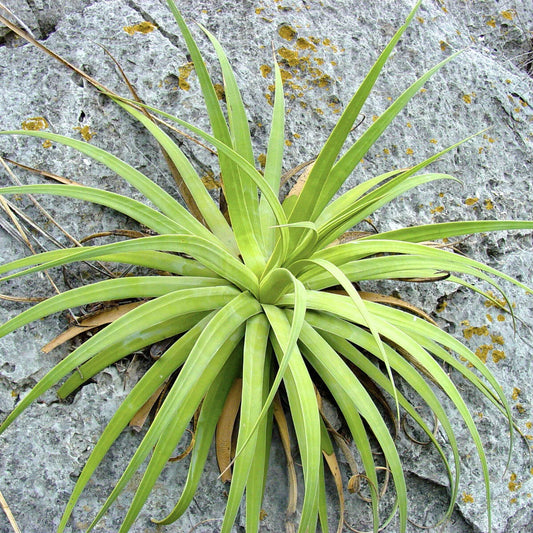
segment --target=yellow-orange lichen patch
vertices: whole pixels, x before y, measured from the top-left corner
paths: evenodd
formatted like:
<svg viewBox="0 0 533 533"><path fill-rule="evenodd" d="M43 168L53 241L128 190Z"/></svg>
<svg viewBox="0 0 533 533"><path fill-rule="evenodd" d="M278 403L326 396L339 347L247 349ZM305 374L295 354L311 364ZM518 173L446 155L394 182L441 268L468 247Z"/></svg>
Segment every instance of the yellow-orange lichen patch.
<svg viewBox="0 0 533 533"><path fill-rule="evenodd" d="M272 69L269 65L268 65L265 64L260 66L260 70L263 77L265 78L271 73Z"/></svg>
<svg viewBox="0 0 533 533"><path fill-rule="evenodd" d="M467 339L469 339L473 337L473 335L480 336L488 336L489 334L488 328L486 325L482 325L484 326L478 327L470 326L463 330L463 336Z"/></svg>
<svg viewBox="0 0 533 533"><path fill-rule="evenodd" d="M475 197L470 197L472 198L467 198L464 203L468 206L471 206L475 204L479 201L479 198Z"/></svg>
<svg viewBox="0 0 533 533"><path fill-rule="evenodd" d="M506 306L506 300L502 298L497 298L492 291L487 291L487 294L493 298L495 300L485 300L484 305L486 308L495 307L502 308ZM514 307L515 305L513 302L512 306Z"/></svg>
<svg viewBox="0 0 533 533"><path fill-rule="evenodd" d="M439 313L443 312L446 308L448 306L448 302L444 301L440 303L439 303L436 308L436 312Z"/></svg>
<svg viewBox="0 0 533 533"><path fill-rule="evenodd" d="M494 349L491 355L494 363L497 363L502 360L506 358L506 356L503 350Z"/></svg>
<svg viewBox="0 0 533 533"><path fill-rule="evenodd" d="M521 389L517 387L513 387L512 395L512 399L516 401L518 398L521 392Z"/></svg>
<svg viewBox="0 0 533 533"><path fill-rule="evenodd" d="M297 31L289 25L287 24L283 24L278 30L278 34L284 39L288 41L292 41L295 37L297 33Z"/></svg>
<svg viewBox="0 0 533 533"><path fill-rule="evenodd" d="M136 33L146 34L152 32L156 27L152 22L146 21L133 25L123 27L124 31L130 35L134 35Z"/></svg>
<svg viewBox="0 0 533 533"><path fill-rule="evenodd" d="M514 17L516 13L514 10L506 10L501 12L502 17L508 20L513 20Z"/></svg>
<svg viewBox="0 0 533 533"><path fill-rule="evenodd" d="M51 141L47 139L48 140L45 140L42 144L43 147L46 148L50 148L52 146L52 142Z"/></svg>
<svg viewBox="0 0 533 533"><path fill-rule="evenodd" d="M214 86L215 91L216 95L219 100L223 100L225 97L225 90L223 85L219 83L215 83Z"/></svg>
<svg viewBox="0 0 533 533"><path fill-rule="evenodd" d="M44 117L32 117L22 122L21 127L23 130L32 131L37 131L45 129L49 127L49 123L47 121Z"/></svg>
<svg viewBox="0 0 533 533"><path fill-rule="evenodd" d="M489 352L489 351L493 349L493 345L483 344L476 349L475 354L483 363L487 363L487 356Z"/></svg>
<svg viewBox="0 0 533 533"><path fill-rule="evenodd" d="M504 340L502 336L501 335L497 335L491 334L491 339L493 343L501 345L504 345Z"/></svg>
<svg viewBox="0 0 533 533"><path fill-rule="evenodd" d="M194 68L194 64L191 62L189 62L184 65L179 67L178 70L179 75L178 78L178 85L182 90L189 91L190 85L188 81L187 81L191 73Z"/></svg>
<svg viewBox="0 0 533 533"><path fill-rule="evenodd" d="M494 209L494 205L492 201L489 199L485 199L484 201L484 205L485 209L490 210Z"/></svg>
<svg viewBox="0 0 533 533"><path fill-rule="evenodd" d="M96 135L96 132L90 130L90 128L87 124L86 126L80 127L74 127L73 129L77 131L78 131L85 141L89 141L92 137Z"/></svg>
<svg viewBox="0 0 533 533"><path fill-rule="evenodd" d="M462 497L463 504L464 503L472 503L474 502L474 498L472 495L465 492L463 492Z"/></svg>
<svg viewBox="0 0 533 533"><path fill-rule="evenodd" d="M310 41L304 38L298 38L296 41L296 47L299 49L309 49L313 51L316 51L316 46Z"/></svg>
<svg viewBox="0 0 533 533"><path fill-rule="evenodd" d="M293 74L290 72L284 69L280 69L281 78L284 83L285 81L293 78Z"/></svg>
<svg viewBox="0 0 533 533"><path fill-rule="evenodd" d="M485 23L491 27L495 28L496 24L496 21L492 18L490 19Z"/></svg>
<svg viewBox="0 0 533 533"><path fill-rule="evenodd" d="M521 488L522 484L521 482L517 482L517 477L516 473L512 473L510 476L510 480L508 484L508 487L510 491L514 492L519 489Z"/></svg>
<svg viewBox="0 0 533 533"><path fill-rule="evenodd" d="M289 48L282 47L278 49L278 51L279 55L287 62L289 66L297 66L300 60L298 51L287 49Z"/></svg>
<svg viewBox="0 0 533 533"><path fill-rule="evenodd" d="M266 165L266 154L262 153L258 155L257 159L260 165L264 168Z"/></svg>

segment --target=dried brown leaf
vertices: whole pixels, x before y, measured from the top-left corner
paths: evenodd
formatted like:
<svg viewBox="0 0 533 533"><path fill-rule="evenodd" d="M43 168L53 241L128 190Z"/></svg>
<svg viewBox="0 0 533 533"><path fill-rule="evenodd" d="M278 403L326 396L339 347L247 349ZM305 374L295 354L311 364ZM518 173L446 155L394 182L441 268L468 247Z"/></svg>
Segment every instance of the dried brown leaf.
<svg viewBox="0 0 533 533"><path fill-rule="evenodd" d="M287 510L287 520L286 529L289 530L293 529L293 525L291 521L296 512L298 490L297 487L297 479L295 467L291 452L290 435L287 420L279 397L276 393L273 403L273 412L274 418L278 427L281 442L285 453L287 464L287 469L289 484L289 492Z"/></svg>
<svg viewBox="0 0 533 533"><path fill-rule="evenodd" d="M80 334L101 326L112 322L144 302L135 302L126 304L114 306L111 308L107 308L79 321L77 325L70 328L59 335L43 347L42 350L45 354Z"/></svg>
<svg viewBox="0 0 533 533"><path fill-rule="evenodd" d="M235 380L227 396L221 415L217 424L215 442L217 462L221 473L220 477L223 482L227 482L231 481L231 472L230 465L232 458L232 443L235 424L240 406L242 394L242 379Z"/></svg>

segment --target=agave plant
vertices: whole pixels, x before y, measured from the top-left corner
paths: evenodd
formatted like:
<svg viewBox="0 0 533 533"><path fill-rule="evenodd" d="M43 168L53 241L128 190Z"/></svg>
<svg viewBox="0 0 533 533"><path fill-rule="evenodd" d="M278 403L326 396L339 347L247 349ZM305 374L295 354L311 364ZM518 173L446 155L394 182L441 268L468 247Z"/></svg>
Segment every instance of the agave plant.
<svg viewBox="0 0 533 533"><path fill-rule="evenodd" d="M367 280L442 280L466 286L498 304L494 296L462 279L461 274L477 278L501 291L496 279L501 278L529 291L523 284L490 267L432 243L442 239L491 230L533 228L531 221L486 221L441 223L372 234L348 231L378 209L413 187L452 176L421 172L457 144L408 169L392 171L363 182L338 197L337 192L389 124L434 73L456 56L448 57L417 80L346 150L345 142L386 61L414 15L418 4L385 48L346 107L313 164L282 203L279 199L284 145L284 93L279 65L275 66L275 99L264 173L256 169L248 121L234 74L218 41L205 29L218 57L223 75L227 111L223 111L199 50L177 7L168 0L189 52L201 86L212 130L210 134L172 115L107 91L101 83L96 86L150 131L181 178L183 197L188 209L136 169L95 145L43 131L12 131L3 133L39 137L70 147L102 163L140 191L155 208L118 194L79 185L32 185L0 188L0 194L46 194L81 199L115 209L150 229L151 235L107 244L52 251L20 259L0 267L4 280L80 261L105 261L152 268L154 275L109 279L69 290L33 306L0 327L2 337L28 323L60 311L102 301L139 300L51 369L18 404L1 426L2 432L36 399L66 377L57 394L64 399L101 370L138 350L168 338L174 340L132 389L105 428L78 479L57 530L64 531L73 510L97 467L132 418L167 386L149 427L128 465L88 530L92 530L148 457L149 461L119 531L128 532L185 431L194 419L195 437L186 484L172 512L158 523L167 525L182 516L195 494L216 429L228 415L234 422L241 407L234 453L231 457L231 431L218 439L227 454L220 467L231 483L221 531L230 532L242 499L246 494L246 530L258 531L274 419L283 427L281 396L290 412L303 470L304 494L299 517L299 531L328 530L324 460L333 472L336 467L333 432L321 410L321 396L327 395L337 406L353 440L369 489L374 532L379 531L380 480L371 442L377 442L393 481L400 532L407 529L406 482L390 421L385 418L368 383L388 397L393 413L408 413L437 448L450 483L449 517L458 494L460 461L456 438L436 388L452 402L475 442L486 488L487 510L490 528L490 493L488 467L480 437L463 398L441 364L450 365L501 411L512 429L512 419L506 399L492 374L466 346L439 328L424 312L399 299L362 291L359 284ZM178 124L211 145L217 154L227 212L216 204L188 159L155 118ZM445 432L451 452L450 459L414 405L395 385L400 381L416 392L417 402L427 405ZM342 527L342 486L338 487L341 503L340 531Z"/></svg>

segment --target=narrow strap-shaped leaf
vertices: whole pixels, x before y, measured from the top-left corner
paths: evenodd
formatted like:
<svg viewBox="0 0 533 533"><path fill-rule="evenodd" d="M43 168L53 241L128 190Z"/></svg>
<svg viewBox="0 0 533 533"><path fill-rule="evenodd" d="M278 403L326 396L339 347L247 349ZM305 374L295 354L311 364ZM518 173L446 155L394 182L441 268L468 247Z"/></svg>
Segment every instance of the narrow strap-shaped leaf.
<svg viewBox="0 0 533 533"><path fill-rule="evenodd" d="M361 259L343 264L340 268L348 279L353 283L365 280L396 279L410 280L415 279L446 279L449 273L434 259L421 256L391 255L390 256L376 257ZM309 289L318 290L338 285L336 278L326 271L309 270L297 276Z"/></svg>
<svg viewBox="0 0 533 533"><path fill-rule="evenodd" d="M340 253L347 259L352 252L356 255L364 250L365 256L382 253L387 253L410 254L434 258L441 262L442 269L448 269L445 265L456 264L456 267L459 272L461 266L473 268L501 278L531 293L532 289L515 279L500 271L482 263L467 257L444 250L422 244L403 241L398 241L379 239L366 240L355 241L329 248L317 253L316 257L328 259L335 264L339 264Z"/></svg>
<svg viewBox="0 0 533 533"><path fill-rule="evenodd" d="M136 251L138 252L127 252L115 254L111 254L105 257L103 261L122 263L150 268L160 272L165 272L184 276L209 277L215 277L216 274L197 261L173 254L169 253L155 251L145 252ZM219 278L222 284L222 278Z"/></svg>
<svg viewBox="0 0 533 533"><path fill-rule="evenodd" d="M405 169L395 170L373 179L367 180L351 189L329 204L319 215L317 219L317 224L322 224L335 217L352 206L354 202L358 201L364 193L368 191L378 183L394 176L394 180L391 180L386 184L393 187L393 183L397 183L405 180L439 159L445 154L477 136L485 131L483 130L447 147L412 167ZM382 193L387 190L383 187Z"/></svg>
<svg viewBox="0 0 533 533"><path fill-rule="evenodd" d="M378 501L378 480L366 432L361 433L360 421L353 415L354 411L365 419L379 443L393 475L400 511L400 531L405 531L407 502L405 481L399 457L390 432L376 406L363 386L331 347L309 326L305 324L302 330L301 340L308 349L303 351L306 358L318 372L339 406L348 424L364 465L366 474L370 481L372 500L374 531L378 532L379 520L377 505Z"/></svg>
<svg viewBox="0 0 533 533"><path fill-rule="evenodd" d="M247 445L256 428L268 411L282 381L283 377L293 353L297 348L297 344L298 336L304 320L306 308L306 291L302 283L294 277L288 270L287 274L290 278L294 287L294 316L291 325L289 342L284 352L284 356L280 362L278 370L274 379L267 398L262 408L261 412L248 436L237 450L235 456L236 458L240 455ZM271 320L277 321L280 319L275 306L266 303L262 305L265 314L272 328L275 327Z"/></svg>
<svg viewBox="0 0 533 533"><path fill-rule="evenodd" d="M64 136L42 131L34 131L20 130L0 132L0 134L7 134L31 136L50 140L73 148L100 162L124 179L139 191L169 218L173 220L188 232L193 233L204 232L205 228L180 204L165 191L142 173L110 153L91 144Z"/></svg>
<svg viewBox="0 0 533 533"><path fill-rule="evenodd" d="M9 279L34 272L77 261L91 259L99 259L103 256L116 253L155 250L171 251L185 253L190 255L215 272L241 288L257 294L258 288L258 281L254 274L238 260L223 249L200 237L189 235L165 235L137 239L105 245L53 251L28 257L0 266L0 274L14 269L32 265L38 265L4 277L0 281Z"/></svg>
<svg viewBox="0 0 533 533"><path fill-rule="evenodd" d="M273 263L273 267L278 266L287 255L289 247L288 236L288 229L283 225L287 224L287 217L278 199L277 192L273 190L259 171L229 145L228 145L197 127L170 114L148 105L139 103L126 99L121 100L135 106L141 106L168 119L181 125L202 138L214 146L218 150L219 158L222 167L221 155L225 155L231 163L225 177L227 177L231 170L236 165L250 180L254 182L264 198L268 203L274 213L279 228L278 230L281 238L280 253L282 260ZM222 173L224 179L224 170Z"/></svg>
<svg viewBox="0 0 533 533"><path fill-rule="evenodd" d="M406 170L394 170L367 180L360 183L349 190L324 208L315 221L318 226L323 225L333 218L335 218L348 209L366 193L381 183L385 182L396 176L400 175Z"/></svg>
<svg viewBox="0 0 533 533"><path fill-rule="evenodd" d="M420 366L432 374L434 379L454 404L464 421L475 444L481 464L486 491L487 509L489 528L491 524L491 495L488 467L485 454L479 433L462 397L449 377L424 348L410 337L405 328L401 329L389 321L383 320L376 311L374 315L375 325L389 339L396 344L417 361ZM308 297L307 302L308 308L332 313L351 322L361 323L360 314L350 302L349 298L338 295L312 291L308 291ZM409 316L412 322L417 322L423 327L432 325L412 315L377 304L383 312L394 311L404 316ZM281 301L288 299L290 295L282 297Z"/></svg>
<svg viewBox="0 0 533 533"><path fill-rule="evenodd" d="M239 448L243 441L247 439L261 411L263 403L263 387L265 383L264 375L266 354L268 343L269 324L264 315L260 314L248 320L246 327L243 356L242 379L242 398L237 446ZM249 475L256 451L257 430L241 454L234 462L231 484L221 529L221 533L230 533L234 523Z"/></svg>
<svg viewBox="0 0 533 533"><path fill-rule="evenodd" d="M361 297L355 288L342 270L330 262L322 259L310 259L309 261L315 263L328 272L338 281L359 311L363 319L363 325L369 329L382 355L393 390L393 397L395 401L397 416L398 422L400 418L400 410L394 378L392 372L380 333L374 326L372 313L368 308L365 301Z"/></svg>
<svg viewBox="0 0 533 533"><path fill-rule="evenodd" d="M311 220L314 220L331 199L364 156L392 121L414 95L419 91L432 75L457 56L460 51L448 57L429 70L399 96L397 100L379 117L347 151L334 166L324 182L324 186L320 190L320 195L315 202Z"/></svg>
<svg viewBox="0 0 533 533"><path fill-rule="evenodd" d="M144 114L133 107L115 99L115 102L128 112L137 120L142 123L164 149L178 170L186 186L193 198L203 218L212 232L232 255L238 256L239 253L233 232L204 185L191 163L175 142Z"/></svg>
<svg viewBox="0 0 533 533"><path fill-rule="evenodd" d="M237 84L233 70L223 49L216 37L203 26L199 24L200 27L210 40L216 53L222 72L224 84L224 90L227 104L230 134L233 142L233 148L251 164L255 165L249 125L241 94ZM256 193L256 191L249 190L245 195ZM255 194L255 199L257 202L257 195Z"/></svg>
<svg viewBox="0 0 533 533"><path fill-rule="evenodd" d="M119 338L101 350L85 363L77 368L56 392L60 398L65 398L79 387L98 373L126 356L162 340L170 338L190 329L207 314L203 313L193 313L172 318L156 325L147 327L142 332L142 336L137 330L128 336Z"/></svg>
<svg viewBox="0 0 533 533"><path fill-rule="evenodd" d="M282 171L282 166L284 146L285 110L283 84L279 65L275 60L274 64L275 72L275 90L273 111L264 172L264 177L267 182L274 191L279 190ZM271 254L274 249L275 241L275 231L272 227L276 224L276 218L266 199L261 197L259 207L259 214L261 221L261 227L264 245L267 256Z"/></svg>
<svg viewBox="0 0 533 533"><path fill-rule="evenodd" d="M253 214L257 215L258 198L256 188L247 180L241 180L240 170L236 168L225 152L219 149L219 162L222 175L224 193L226 198L233 229L240 251L246 264L258 275L264 267L266 259L257 238L254 227L257 223L257 218L253 218ZM211 80L200 52L181 14L172 0L166 0L176 19L185 40L199 80L215 138L228 148L235 148L239 151L237 146L234 147L230 132L225 120ZM243 159L250 163L246 158L250 155L246 148Z"/></svg>
<svg viewBox="0 0 533 533"><path fill-rule="evenodd" d="M126 337L132 333L139 330L139 324L146 327L162 322L174 316L194 312L206 311L223 306L234 297L237 291L229 287L209 287L198 289L183 289L169 293L134 309L94 335L60 362L41 379L34 387L17 405L0 427L0 433L4 431L31 403L69 373L89 359L108 344L115 342L121 337Z"/></svg>
<svg viewBox="0 0 533 533"><path fill-rule="evenodd" d="M478 220L476 221L465 221L440 223L404 228L397 230L393 230L370 236L360 239L363 241L379 239L387 240L406 241L416 243L477 233L482 233L490 231L518 230L523 229L533 230L533 222L526 220Z"/></svg>
<svg viewBox="0 0 533 533"><path fill-rule="evenodd" d="M256 432L256 451L254 455L250 469L246 487L246 502L245 506L246 514L246 531L250 533L258 533L261 518L262 504L265 491L270 456L273 422L273 408L271 408L257 427ZM271 383L272 353L271 347L269 346L266 353L263 376L261 404L265 403Z"/></svg>
<svg viewBox="0 0 533 533"><path fill-rule="evenodd" d="M452 514L459 487L460 459L457 442L447 415L432 389L420 375L415 368L388 346L386 346L390 363L393 368L412 388L426 403L437 417L446 434L454 456L455 470L455 477L452 473L446 455L438 441L415 409L403 395L398 391L398 398L401 405L422 429L435 446L444 463L452 489L449 507L444 518ZM320 333L331 346L358 367L377 384L392 395L392 386L387 376L353 345L359 346L380 358L381 354L371 334L355 325L330 315L322 314L311 311L307 313L306 320L309 325L317 329Z"/></svg>
<svg viewBox="0 0 533 533"><path fill-rule="evenodd" d="M316 201L321 191L325 188L329 190L331 186L327 186L326 180L350 132L352 127L375 83L389 56L414 16L420 4L419 0L403 24L380 55L352 98L320 152L303 189L294 207L290 218L291 222L306 220L315 220L314 214L321 211L327 202L320 202L320 207L316 205Z"/></svg>
<svg viewBox="0 0 533 533"><path fill-rule="evenodd" d="M510 424L512 427L511 413L509 405L500 385L488 368L482 363L476 355L463 344L449 334L439 328L428 322L417 318L414 321L412 315L384 306L376 306L376 304L369 303L375 310L376 314L387 320L392 321L400 328L410 331L412 335L421 335L448 348L462 357L477 370L480 374L491 386L494 393L503 407ZM439 357L455 367L473 383L476 384L476 380L470 378L470 374L467 369L464 371L459 369L459 365L448 361L448 357L439 351ZM485 396L492 400L486 388Z"/></svg>
<svg viewBox="0 0 533 533"><path fill-rule="evenodd" d="M264 269L266 253L262 244L261 226L257 224L259 216L259 203L257 187L254 183L247 179L242 170L238 169L229 176L223 173L224 190L233 227L240 244L240 249L245 262L258 274ZM230 64L219 42L208 30L200 26L210 40L215 50L222 70L231 138L234 150L252 165L255 165L248 121L240 93ZM263 261L258 261L259 257Z"/></svg>
<svg viewBox="0 0 533 533"><path fill-rule="evenodd" d="M333 241L347 230L356 225L383 206L389 203L406 192L427 183L430 183L437 180L449 179L458 181L453 176L445 174L427 174L414 176L404 180L400 176L365 196L348 209L336 217L331 219L318 229L320 237L316 249L323 248Z"/></svg>
<svg viewBox="0 0 533 533"><path fill-rule="evenodd" d="M101 435L82 470L77 480L59 524L58 533L63 533L75 505L94 472L114 442L133 417L152 395L165 381L170 375L182 365L201 332L213 317L214 311L182 336L150 367L131 391L116 411Z"/></svg>
<svg viewBox="0 0 533 533"><path fill-rule="evenodd" d="M329 533L328 516L328 512L326 496L325 476L324 471L324 464L322 460L320 463L320 476L318 486L319 493L318 498L318 504L319 520L322 533ZM323 432L320 434L323 435Z"/></svg>
<svg viewBox="0 0 533 533"><path fill-rule="evenodd" d="M180 12L177 8L173 0L167 0L167 4L169 8L174 16L186 43L186 45L194 65L202 91L211 124L215 137L231 147L231 137L216 93L200 51L194 40L192 35Z"/></svg>
<svg viewBox="0 0 533 533"><path fill-rule="evenodd" d="M126 469L102 508L89 528L91 530L120 493L155 445L150 461L145 471L119 532L126 533L137 516L164 466L169 458L205 393L244 334L244 325L247 319L262 311L258 302L247 293L241 293L217 312L201 334L153 422Z"/></svg>
<svg viewBox="0 0 533 533"><path fill-rule="evenodd" d="M287 368L283 378L290 406L293 423L299 446L304 478L304 495L298 532L315 531L318 512L319 498L320 464L322 457L320 419L314 386L306 366L298 348L294 348L288 361ZM290 323L284 311L276 307L270 307L267 315L272 328L271 341L280 366L282 365L290 346L291 328ZM292 322L296 321L293 315Z"/></svg>
<svg viewBox="0 0 533 533"><path fill-rule="evenodd" d="M214 380L203 400L195 431L195 443L192 453L186 481L180 497L174 508L164 519L158 520L152 519L153 523L165 525L172 523L178 519L187 509L193 499L200 481L208 455L211 447L216 426L224 404L223 400L227 395L234 380L239 374L241 361L241 357L229 357L226 363Z"/></svg>
<svg viewBox="0 0 533 533"><path fill-rule="evenodd" d="M118 194L98 189L75 185L47 184L35 185L13 186L0 189L0 194L43 194L81 199L93 203L106 206L126 215L160 234L191 232L177 222L160 213L140 202Z"/></svg>
<svg viewBox="0 0 533 533"><path fill-rule="evenodd" d="M155 298L174 291L187 288L211 287L224 286L215 278L201 278L158 276L141 276L133 278L123 278L101 281L94 284L73 289L47 299L24 311L0 326L0 338L29 323L63 310L96 302L134 298Z"/></svg>

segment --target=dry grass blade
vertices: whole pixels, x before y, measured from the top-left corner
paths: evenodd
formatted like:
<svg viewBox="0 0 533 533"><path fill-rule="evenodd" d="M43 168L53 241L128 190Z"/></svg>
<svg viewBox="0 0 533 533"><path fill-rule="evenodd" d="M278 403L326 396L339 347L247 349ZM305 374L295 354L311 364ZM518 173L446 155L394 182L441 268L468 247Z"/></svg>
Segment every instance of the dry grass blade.
<svg viewBox="0 0 533 533"><path fill-rule="evenodd" d="M144 302L134 302L132 303L120 305L105 309L79 321L77 325L70 328L56 337L41 349L44 353L48 353L55 348L61 345L80 334L87 332L95 328L111 323Z"/></svg>
<svg viewBox="0 0 533 533"><path fill-rule="evenodd" d="M0 492L0 505L6 516L10 524L13 529L14 533L21 533L21 532L9 507L1 491Z"/></svg>
<svg viewBox="0 0 533 533"><path fill-rule="evenodd" d="M73 65L63 58L42 44L28 33L17 26L0 14L0 22L6 26L12 31L19 36L46 53L81 76L94 86L111 94L113 94L113 92L102 84L84 72ZM10 12L1 4L0 4L6 11Z"/></svg>
<svg viewBox="0 0 533 533"><path fill-rule="evenodd" d="M35 168L7 158L3 158L4 161L9 163L22 169L30 172L35 173L43 177L48 178L63 184L69 185L73 185L82 186L82 184L70 179L42 170Z"/></svg>
<svg viewBox="0 0 533 533"><path fill-rule="evenodd" d="M0 299L8 301L16 302L31 303L37 303L46 300L46 298L36 297L17 297L8 295L0 294Z"/></svg>
<svg viewBox="0 0 533 533"><path fill-rule="evenodd" d="M6 200L7 205L10 207L11 211L17 214L17 216L23 220L35 230L46 238L60 248L65 248L57 240L30 219L10 202ZM29 194L28 197L41 213L45 216L48 221L56 227L76 246L81 246L81 243L79 242L63 228L35 198L34 196ZM0 161L14 184L21 186L22 184L6 163L6 161L12 161L0 157ZM113 273L102 264L97 261L98 267L91 265L91 267L112 277L115 277ZM75 181L63 179L56 176L62 183L78 185ZM31 167L27 167L23 165L18 165L23 168L45 175L48 173L43 173ZM55 176L49 173L48 177ZM31 253L35 253L30 247Z"/></svg>
<svg viewBox="0 0 533 533"><path fill-rule="evenodd" d="M165 149L160 145L163 156L181 195L190 213L200 222L205 225L205 221L203 218L194 198L187 187L179 171ZM143 103L134 87L119 63L109 51L102 45L100 45L104 52L109 56L116 66L128 88L134 100L139 103ZM142 113L155 124L156 120L146 108L142 107L141 108Z"/></svg>
<svg viewBox="0 0 533 533"><path fill-rule="evenodd" d="M221 473L220 478L223 482L230 482L232 477L230 467L232 457L233 437L234 429L240 406L242 394L242 379L235 380L229 392L216 428L216 452L217 462Z"/></svg>
<svg viewBox="0 0 533 533"><path fill-rule="evenodd" d="M15 215L13 211L12 207L3 196L0 196L0 206L6 213L12 221L18 232L20 237L22 240L34 255L36 254L35 250L33 246L29 240L26 234ZM48 273L47 271L43 272L58 295L60 291L57 286Z"/></svg>
<svg viewBox="0 0 533 533"><path fill-rule="evenodd" d="M6 199L2 196L0 196L0 206L8 216L17 230L19 235L22 240L30 250L34 253L33 248L27 236L13 212L9 204Z"/></svg>
<svg viewBox="0 0 533 533"><path fill-rule="evenodd" d="M428 438L428 441L421 441L412 436L407 429L407 415L404 415L402 418L401 426L405 434L410 441L416 444L424 446L432 444L432 440ZM435 438L436 438L439 425L438 421L438 417L433 413L434 421L434 427L432 433Z"/></svg>
<svg viewBox="0 0 533 533"><path fill-rule="evenodd" d="M273 401L273 410L274 418L278 427L281 442L286 456L289 487L289 493L287 509L287 521L286 528L287 532L295 530L292 520L296 512L298 490L297 487L297 479L294 461L292 457L289 429L287 421L278 395L276 395Z"/></svg>
<svg viewBox="0 0 533 533"><path fill-rule="evenodd" d="M146 237L148 234L137 231L131 230L118 229L116 230L105 231L89 235L79 240L80 244L83 244L87 242L98 238L112 236L116 236L127 237L131 239Z"/></svg>

